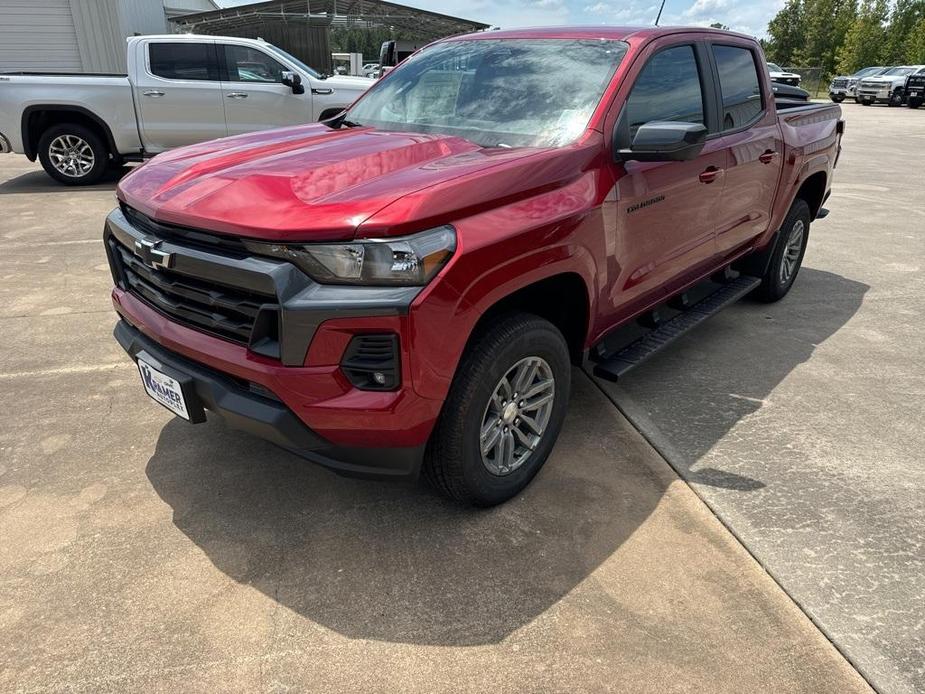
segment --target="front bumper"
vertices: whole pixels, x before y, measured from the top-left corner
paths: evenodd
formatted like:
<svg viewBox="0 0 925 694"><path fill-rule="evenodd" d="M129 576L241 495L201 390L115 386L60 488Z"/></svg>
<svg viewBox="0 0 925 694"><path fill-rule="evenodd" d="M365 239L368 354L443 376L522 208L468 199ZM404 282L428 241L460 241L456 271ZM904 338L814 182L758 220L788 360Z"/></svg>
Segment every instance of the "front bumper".
<svg viewBox="0 0 925 694"><path fill-rule="evenodd" d="M419 473L425 445L387 448L338 446L311 429L288 407L269 392L255 392L241 380L186 358L160 345L123 319L118 322L114 330L114 337L134 361L142 354L147 362L183 383L185 391L192 394L194 402L188 404L193 412L202 408L213 412L233 427L264 439L300 456L347 476L381 479L415 479Z"/></svg>
<svg viewBox="0 0 925 694"><path fill-rule="evenodd" d="M857 92L857 98L862 101L875 102L888 102L892 91L888 88L876 90L866 89L859 89Z"/></svg>
<svg viewBox="0 0 925 694"><path fill-rule="evenodd" d="M134 359L142 350L195 384L197 404L222 416L232 424L345 474L381 477L414 476L443 400L421 396L414 386L410 305L420 288L368 288L319 285L288 263L245 254L218 238L130 218L118 208L107 219L104 238L114 278L113 305L122 320L115 336ZM394 382L378 390L356 384L352 371L356 364L347 359L353 339L384 335L391 339ZM228 403L252 402L241 412L228 407ZM267 401L282 413L264 417ZM231 394L220 397L218 384Z"/></svg>

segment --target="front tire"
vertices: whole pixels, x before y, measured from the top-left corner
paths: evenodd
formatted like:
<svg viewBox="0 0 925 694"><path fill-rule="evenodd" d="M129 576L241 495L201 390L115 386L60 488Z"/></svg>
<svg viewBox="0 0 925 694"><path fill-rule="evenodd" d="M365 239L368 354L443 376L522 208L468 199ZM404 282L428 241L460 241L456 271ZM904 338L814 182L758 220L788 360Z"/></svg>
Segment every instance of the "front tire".
<svg viewBox="0 0 925 694"><path fill-rule="evenodd" d="M75 186L92 184L98 181L105 172L109 164L109 153L102 139L92 130L82 125L65 123L50 127L40 137L38 145L38 154L40 162L48 175L63 184Z"/></svg>
<svg viewBox="0 0 925 694"><path fill-rule="evenodd" d="M896 89L890 96L888 102L888 107L898 107L902 105L904 101L904 97L903 93L901 89Z"/></svg>
<svg viewBox="0 0 925 694"><path fill-rule="evenodd" d="M914 109L918 109L922 105L923 101L921 98L910 98L908 102L909 108Z"/></svg>
<svg viewBox="0 0 925 694"><path fill-rule="evenodd" d="M845 99L845 97L840 95L830 95L831 100L836 103L842 103Z"/></svg>
<svg viewBox="0 0 925 694"><path fill-rule="evenodd" d="M803 199L796 199L791 207L778 234L775 247L760 286L755 291L754 296L761 301L769 303L779 301L790 291L800 269L807 246L811 215L809 205Z"/></svg>
<svg viewBox="0 0 925 694"><path fill-rule="evenodd" d="M560 331L548 321L533 315L521 313L500 318L474 339L463 356L426 452L423 471L424 477L437 491L454 500L476 506L493 506L508 500L524 489L545 463L560 432L569 399L571 368L567 345Z"/></svg>

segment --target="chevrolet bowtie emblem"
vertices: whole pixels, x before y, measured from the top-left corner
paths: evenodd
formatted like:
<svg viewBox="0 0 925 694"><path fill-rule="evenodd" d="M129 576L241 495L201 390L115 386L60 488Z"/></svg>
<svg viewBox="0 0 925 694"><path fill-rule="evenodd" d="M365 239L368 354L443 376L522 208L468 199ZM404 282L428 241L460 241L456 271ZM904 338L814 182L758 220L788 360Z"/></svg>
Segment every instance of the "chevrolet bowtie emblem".
<svg viewBox="0 0 925 694"><path fill-rule="evenodd" d="M153 241L146 239L135 241L134 248L135 254L141 258L142 262L150 267L157 269L158 268L167 269L173 266L173 254L159 250L161 240Z"/></svg>

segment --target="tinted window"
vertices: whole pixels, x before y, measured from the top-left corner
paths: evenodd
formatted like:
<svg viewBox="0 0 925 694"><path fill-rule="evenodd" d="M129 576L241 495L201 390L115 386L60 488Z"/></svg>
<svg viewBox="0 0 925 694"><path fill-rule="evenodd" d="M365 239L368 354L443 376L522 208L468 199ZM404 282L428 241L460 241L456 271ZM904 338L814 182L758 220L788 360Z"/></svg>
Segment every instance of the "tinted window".
<svg viewBox="0 0 925 694"><path fill-rule="evenodd" d="M202 43L171 42L173 43L149 43L149 56L151 73L157 76L170 79L219 81L217 62L214 57L214 45Z"/></svg>
<svg viewBox="0 0 925 694"><path fill-rule="evenodd" d="M752 51L741 47L713 45L713 52L718 69L723 105L723 129L727 130L744 126L755 118L763 110L759 78Z"/></svg>
<svg viewBox="0 0 925 694"><path fill-rule="evenodd" d="M281 82L281 73L286 69L281 64L261 51L247 46L225 45L225 50L229 79L231 81L258 82Z"/></svg>
<svg viewBox="0 0 925 694"><path fill-rule="evenodd" d="M631 134L641 125L653 121L677 121L697 123L704 123L703 97L695 54L692 46L686 45L663 50L650 59L639 76L627 101L627 109Z"/></svg>

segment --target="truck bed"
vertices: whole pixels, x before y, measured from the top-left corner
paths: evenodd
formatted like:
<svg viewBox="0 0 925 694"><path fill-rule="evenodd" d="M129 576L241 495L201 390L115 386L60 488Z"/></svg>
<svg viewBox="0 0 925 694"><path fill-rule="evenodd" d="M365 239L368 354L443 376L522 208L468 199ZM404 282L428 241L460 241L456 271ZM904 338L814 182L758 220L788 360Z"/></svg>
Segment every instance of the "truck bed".
<svg viewBox="0 0 925 694"><path fill-rule="evenodd" d="M29 76L52 77L106 77L127 78L127 73L99 73L77 72L36 71L0 71L0 75L9 76Z"/></svg>

